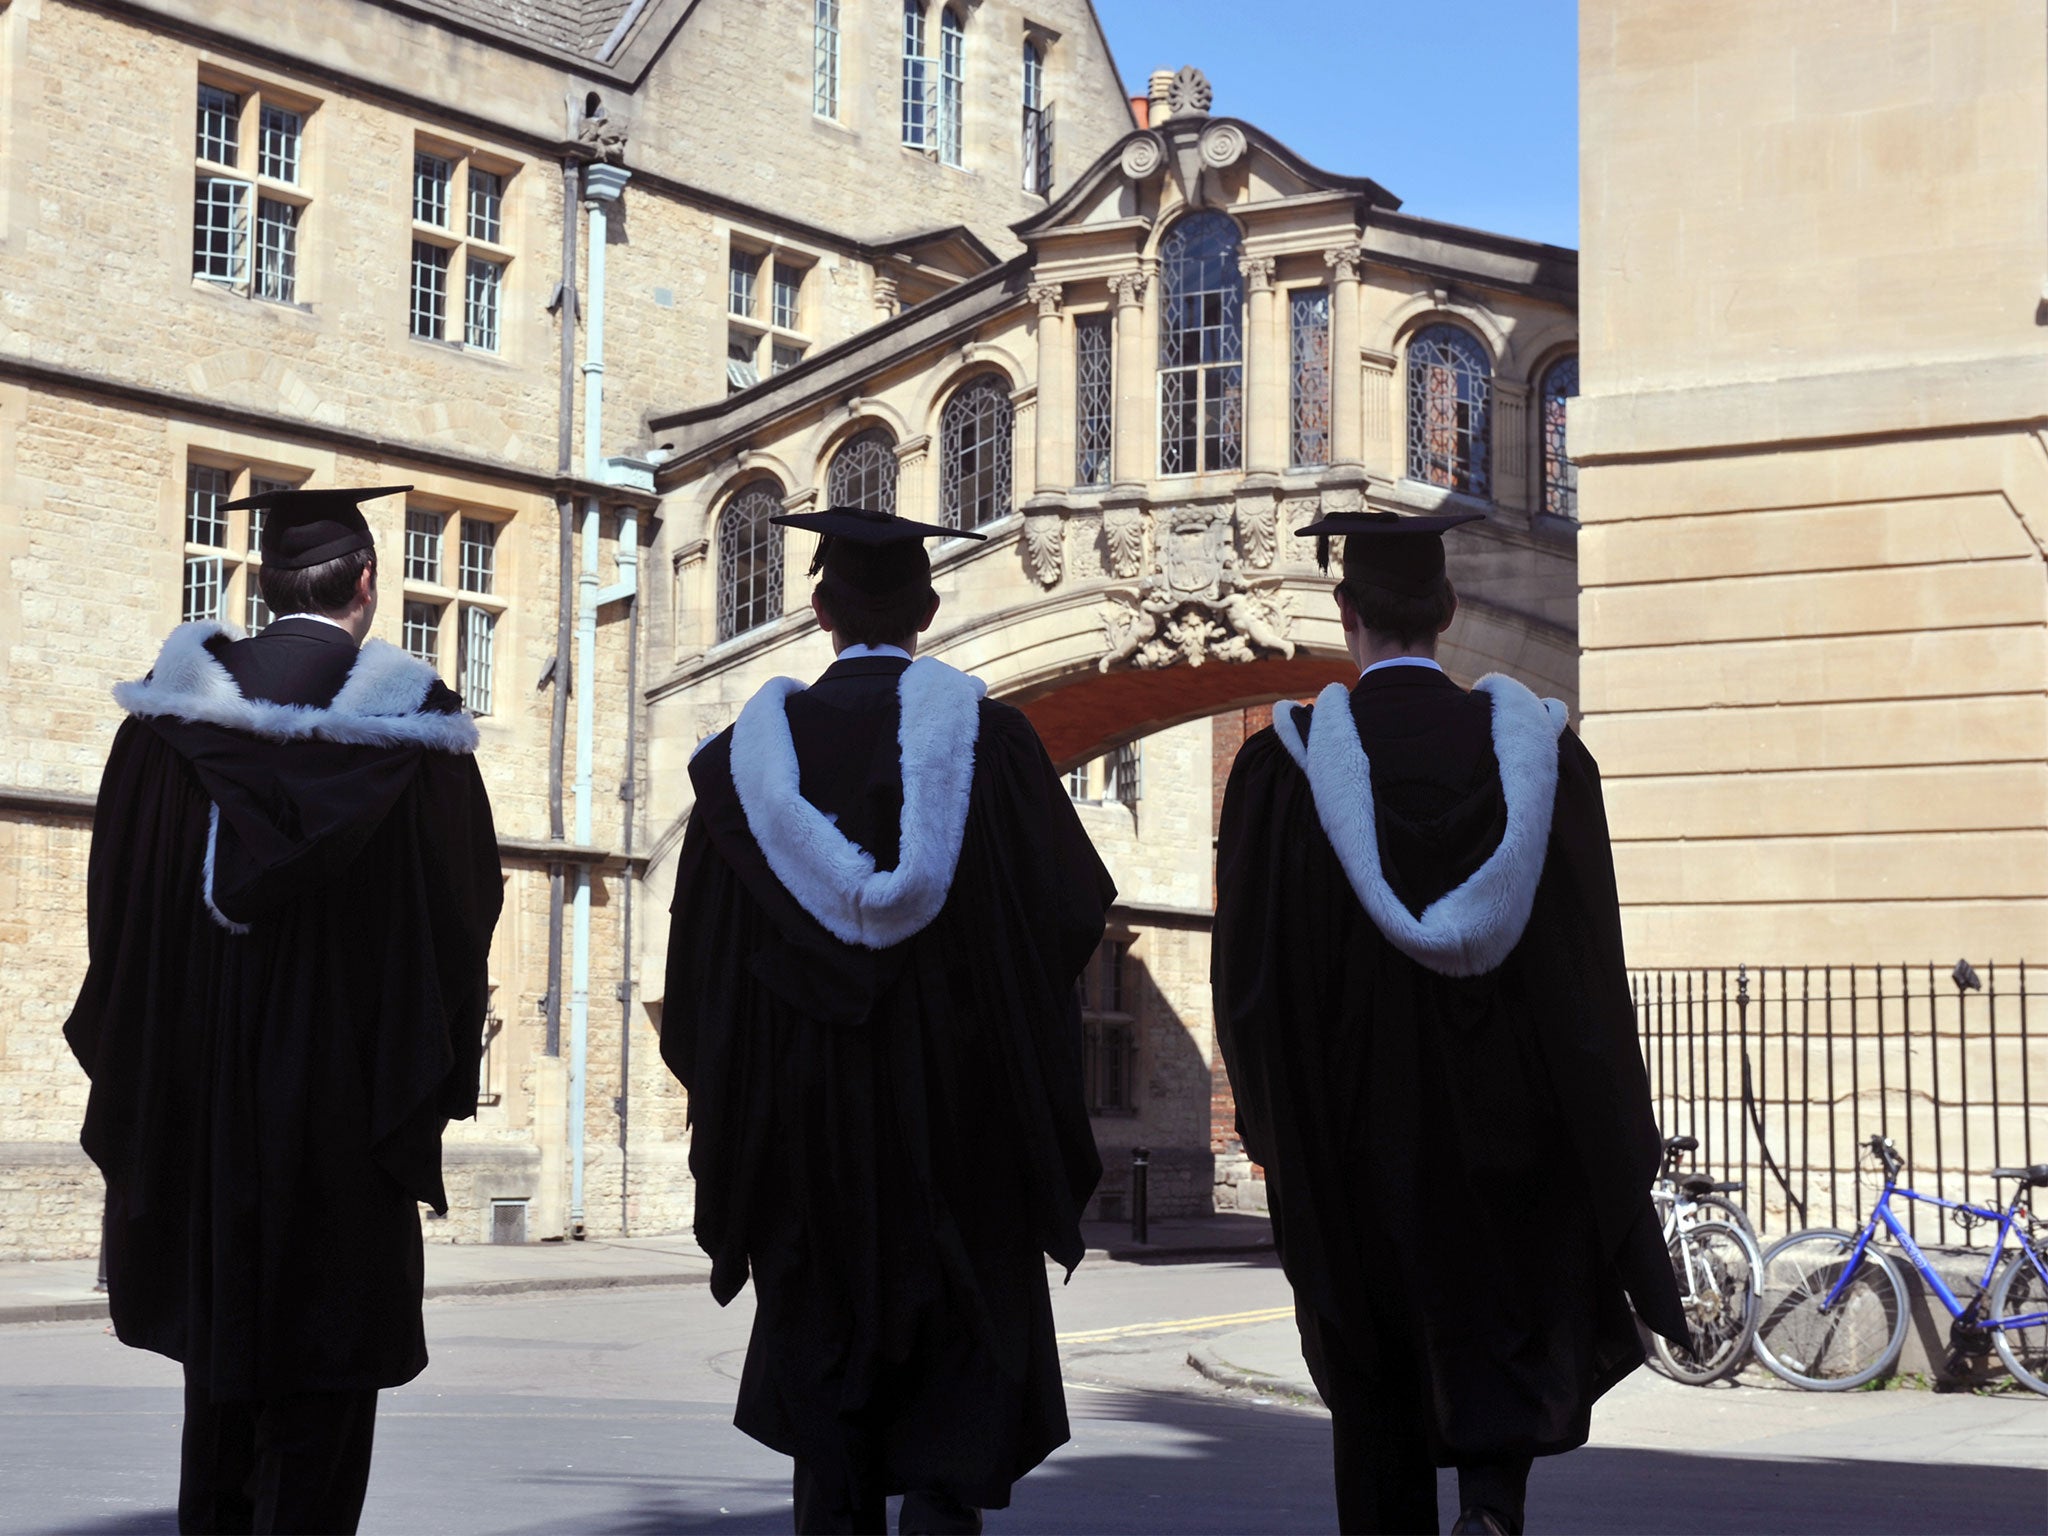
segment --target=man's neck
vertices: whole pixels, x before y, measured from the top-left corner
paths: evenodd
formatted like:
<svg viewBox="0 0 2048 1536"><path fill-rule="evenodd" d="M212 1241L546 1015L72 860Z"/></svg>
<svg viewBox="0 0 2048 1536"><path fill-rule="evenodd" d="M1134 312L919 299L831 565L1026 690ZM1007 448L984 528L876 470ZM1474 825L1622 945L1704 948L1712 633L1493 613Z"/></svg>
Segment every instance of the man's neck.
<svg viewBox="0 0 2048 1536"><path fill-rule="evenodd" d="M914 653L914 640L910 646L893 643L864 644L856 642L835 646L835 660L851 660L875 657L883 657L912 660Z"/></svg>
<svg viewBox="0 0 2048 1536"><path fill-rule="evenodd" d="M299 620L307 620L331 626L340 630L354 641L356 637L350 625L340 619L309 611L303 611L295 613L280 615L272 622L278 622L286 619Z"/></svg>

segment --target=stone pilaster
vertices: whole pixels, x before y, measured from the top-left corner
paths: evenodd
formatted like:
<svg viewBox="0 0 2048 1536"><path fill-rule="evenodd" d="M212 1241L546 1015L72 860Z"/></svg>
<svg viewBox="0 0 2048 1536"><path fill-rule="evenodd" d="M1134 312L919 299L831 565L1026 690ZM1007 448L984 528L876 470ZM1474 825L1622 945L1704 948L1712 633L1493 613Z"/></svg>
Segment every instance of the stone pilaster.
<svg viewBox="0 0 2048 1536"><path fill-rule="evenodd" d="M1037 415L1033 481L1029 492L1033 501L1058 495L1072 480L1073 385L1074 371L1070 326L1062 306L1063 287L1056 283L1041 283L1030 286L1028 296L1036 307L1037 375Z"/></svg>
<svg viewBox="0 0 2048 1536"><path fill-rule="evenodd" d="M1530 508L1530 471L1531 447L1528 427L1530 390L1526 384L1494 378L1491 382L1491 467L1493 498L1500 505L1526 511Z"/></svg>
<svg viewBox="0 0 2048 1536"><path fill-rule="evenodd" d="M1276 295L1272 281L1276 264L1272 257L1242 256L1237 263L1245 281L1244 358L1245 431L1244 470L1254 474L1276 474L1286 466L1289 411L1287 358L1282 333L1275 327Z"/></svg>
<svg viewBox="0 0 2048 1536"><path fill-rule="evenodd" d="M1113 480L1120 485L1142 484L1153 474L1152 387L1152 351L1146 346L1145 297L1150 273L1140 268L1115 275L1109 281L1115 296L1116 328L1116 428L1113 459Z"/></svg>
<svg viewBox="0 0 2048 1536"><path fill-rule="evenodd" d="M900 517L929 522L937 521L936 488L931 484L930 465L931 435L925 434L907 440L895 448L898 464L897 510Z"/></svg>
<svg viewBox="0 0 2048 1536"><path fill-rule="evenodd" d="M1403 471L1404 450L1395 425L1401 419L1394 402L1394 382L1397 360L1393 354L1367 350L1362 358L1362 386L1363 460L1369 473L1377 479L1399 479Z"/></svg>
<svg viewBox="0 0 2048 1536"><path fill-rule="evenodd" d="M1331 332L1332 468L1362 469L1363 420L1361 394L1360 275L1365 253L1362 244L1350 243L1326 250L1323 256L1333 275Z"/></svg>

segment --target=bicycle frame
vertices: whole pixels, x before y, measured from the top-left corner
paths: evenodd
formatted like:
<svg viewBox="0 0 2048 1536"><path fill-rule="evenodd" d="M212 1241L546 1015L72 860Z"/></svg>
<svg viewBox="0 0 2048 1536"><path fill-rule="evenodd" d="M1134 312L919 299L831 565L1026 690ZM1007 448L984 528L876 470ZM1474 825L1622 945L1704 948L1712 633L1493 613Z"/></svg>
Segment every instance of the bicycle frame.
<svg viewBox="0 0 2048 1536"><path fill-rule="evenodd" d="M1853 1277L1881 1223L1903 1249L1917 1271L1953 1317L1960 1320L1968 1310L1928 1261L1910 1233L1890 1209L1894 1195L1999 1223L1998 1237L1977 1287L1979 1295L1987 1294L2004 1253L2008 1236L2017 1228L2024 1188L2017 1190L2004 1212L1928 1195L1898 1185L1889 1174L1853 1249L1849 1261L1821 1307L1824 1313L1835 1305ZM2020 1329L2048 1324L2048 1310L2002 1319L1979 1318L1975 1325L1989 1329ZM2018 1246L2048 1285L2048 1271L2039 1252L2024 1238Z"/></svg>

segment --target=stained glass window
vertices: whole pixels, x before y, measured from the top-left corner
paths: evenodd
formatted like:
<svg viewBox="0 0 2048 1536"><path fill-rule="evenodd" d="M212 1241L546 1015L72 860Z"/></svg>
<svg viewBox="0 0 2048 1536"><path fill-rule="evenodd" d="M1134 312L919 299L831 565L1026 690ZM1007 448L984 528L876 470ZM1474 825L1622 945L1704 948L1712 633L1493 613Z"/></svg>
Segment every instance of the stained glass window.
<svg viewBox="0 0 2048 1536"><path fill-rule="evenodd" d="M1232 470L1241 467L1243 427L1242 338L1243 280L1237 265L1241 240L1236 226L1225 214L1197 213L1181 220L1168 235L1160 251L1160 472L1167 475Z"/></svg>
<svg viewBox="0 0 2048 1536"><path fill-rule="evenodd" d="M1078 316L1075 321L1076 377L1076 483L1080 485L1107 485L1111 482L1114 423L1114 388L1111 314L1101 313Z"/></svg>
<svg viewBox="0 0 2048 1536"><path fill-rule="evenodd" d="M1543 462L1543 510L1555 516L1576 520L1576 467L1568 456L1566 434L1567 401L1579 393L1579 363L1576 354L1553 363L1543 376L1541 391Z"/></svg>
<svg viewBox="0 0 2048 1536"><path fill-rule="evenodd" d="M853 436L833 458L827 476L827 500L831 506L850 506L894 514L897 509L897 483L898 465L892 436L885 429L873 428Z"/></svg>
<svg viewBox="0 0 2048 1536"><path fill-rule="evenodd" d="M1326 465L1330 460L1331 432L1331 327L1330 292L1324 288L1293 291L1290 297L1292 377L1291 390L1291 465L1297 467Z"/></svg>
<svg viewBox="0 0 2048 1536"><path fill-rule="evenodd" d="M780 617L783 605L783 530L769 521L783 510L781 496L773 482L758 482L734 495L719 522L717 638L721 642Z"/></svg>
<svg viewBox="0 0 2048 1536"><path fill-rule="evenodd" d="M994 374L981 374L956 391L941 417L942 522L953 528L975 529L1010 514L1012 501L1012 437L1013 409L1005 380Z"/></svg>
<svg viewBox="0 0 2048 1536"><path fill-rule="evenodd" d="M1407 352L1408 444L1408 477L1482 498L1490 495L1490 367L1485 351L1471 334L1452 324L1434 324L1414 335Z"/></svg>

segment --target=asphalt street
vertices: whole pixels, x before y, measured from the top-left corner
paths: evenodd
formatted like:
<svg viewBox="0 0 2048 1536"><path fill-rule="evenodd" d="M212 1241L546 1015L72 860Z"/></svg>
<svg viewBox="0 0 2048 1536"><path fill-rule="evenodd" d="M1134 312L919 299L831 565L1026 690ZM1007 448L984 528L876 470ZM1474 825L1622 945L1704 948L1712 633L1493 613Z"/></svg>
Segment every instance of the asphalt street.
<svg viewBox="0 0 2048 1536"><path fill-rule="evenodd" d="M730 1404L752 1310L746 1296L721 1312L701 1284L434 1301L426 1309L433 1364L413 1386L385 1395L364 1532L487 1536L548 1533L771 1532L789 1528L788 1463L730 1428ZM1531 1532L2044 1532L2048 1527L2048 1401L1936 1397L1900 1392L1829 1397L1760 1388L1689 1390L1641 1374L1603 1401L1592 1447L1538 1466L1529 1500ZM1214 1386L1187 1367L1190 1349L1274 1336L1289 1299L1277 1267L1266 1259L1165 1265L1092 1263L1056 1293L1075 1439L1017 1489L1012 1509L989 1519L990 1532L1323 1531L1334 1529L1327 1418L1313 1405ZM0 1531L105 1535L173 1531L180 1392L174 1365L120 1346L94 1321L0 1327ZM1456 1515L1448 1478L1442 1518Z"/></svg>

